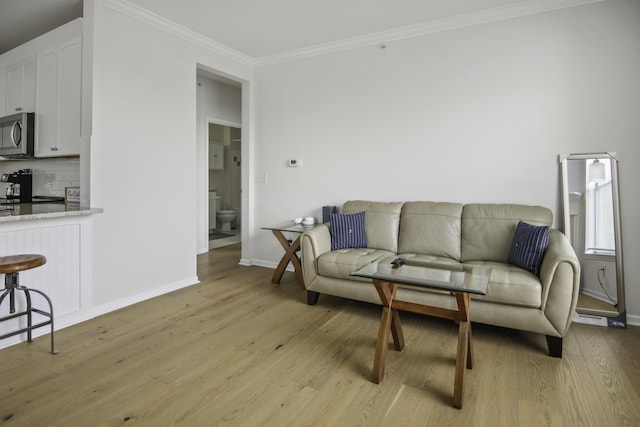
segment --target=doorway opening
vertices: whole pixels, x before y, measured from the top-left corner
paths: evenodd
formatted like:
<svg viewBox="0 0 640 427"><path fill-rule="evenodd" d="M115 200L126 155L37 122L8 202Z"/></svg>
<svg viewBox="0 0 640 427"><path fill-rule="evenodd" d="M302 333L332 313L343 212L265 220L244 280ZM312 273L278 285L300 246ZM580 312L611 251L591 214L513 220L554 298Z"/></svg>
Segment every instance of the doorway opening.
<svg viewBox="0 0 640 427"><path fill-rule="evenodd" d="M246 160L249 150L247 136L248 116L244 106L247 100L248 83L204 66L198 63L196 75L197 129L196 134L198 163L197 180L196 185L198 189L197 215L198 227L197 245L199 254L207 252L213 248L230 243L237 243L241 241L241 229L246 233L250 221L247 217L250 202L245 198L248 193L241 187L247 185L248 163L242 159L243 153Z"/></svg>
<svg viewBox="0 0 640 427"><path fill-rule="evenodd" d="M208 161L208 177L209 199L208 214L209 250L241 242L242 195L241 190L241 163L242 156L241 143L242 137L240 125L232 123L209 120L207 124L207 138L209 152Z"/></svg>

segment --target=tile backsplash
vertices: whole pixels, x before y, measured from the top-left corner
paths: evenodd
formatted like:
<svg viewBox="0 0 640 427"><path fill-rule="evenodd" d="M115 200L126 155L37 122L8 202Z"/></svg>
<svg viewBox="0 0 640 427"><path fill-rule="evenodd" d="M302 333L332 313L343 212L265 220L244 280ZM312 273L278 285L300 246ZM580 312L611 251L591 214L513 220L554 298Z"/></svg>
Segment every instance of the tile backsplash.
<svg viewBox="0 0 640 427"><path fill-rule="evenodd" d="M80 187L79 158L53 158L51 159L15 160L0 161L0 173L11 173L26 169L31 169L33 176L33 195L53 196L64 197L66 187ZM5 194L7 183L0 182L0 196Z"/></svg>

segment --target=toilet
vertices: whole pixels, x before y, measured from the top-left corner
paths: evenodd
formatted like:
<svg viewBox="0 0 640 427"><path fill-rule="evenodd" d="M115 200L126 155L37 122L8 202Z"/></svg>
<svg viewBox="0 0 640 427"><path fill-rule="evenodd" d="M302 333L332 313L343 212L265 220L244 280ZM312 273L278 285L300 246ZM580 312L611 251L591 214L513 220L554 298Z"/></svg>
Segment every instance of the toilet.
<svg viewBox="0 0 640 427"><path fill-rule="evenodd" d="M221 231L231 231L231 223L236 217L236 211L232 209L228 210L223 209L216 212L216 218L219 222L221 227Z"/></svg>
<svg viewBox="0 0 640 427"><path fill-rule="evenodd" d="M241 219L241 212L240 208L236 207L234 209L236 213L235 221L234 219L231 224L232 229L234 229L239 230L241 225L240 223Z"/></svg>

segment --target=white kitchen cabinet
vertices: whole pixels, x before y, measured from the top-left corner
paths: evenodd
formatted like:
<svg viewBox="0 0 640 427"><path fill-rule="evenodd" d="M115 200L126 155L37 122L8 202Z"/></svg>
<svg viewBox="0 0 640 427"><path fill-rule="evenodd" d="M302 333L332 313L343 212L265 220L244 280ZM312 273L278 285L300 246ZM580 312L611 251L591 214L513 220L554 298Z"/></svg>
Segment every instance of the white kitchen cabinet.
<svg viewBox="0 0 640 427"><path fill-rule="evenodd" d="M0 117L8 115L6 111L7 103L7 72L6 67L0 66Z"/></svg>
<svg viewBox="0 0 640 427"><path fill-rule="evenodd" d="M36 155L40 155L38 147L55 147L57 136L57 67L58 59L57 48L37 54L37 63L38 67L37 74L36 120Z"/></svg>
<svg viewBox="0 0 640 427"><path fill-rule="evenodd" d="M224 146L220 144L210 144L209 157L209 170L220 170L224 169Z"/></svg>
<svg viewBox="0 0 640 427"><path fill-rule="evenodd" d="M80 155L81 129L81 84L82 62L82 37L77 37L60 45L53 49L38 54L37 92L36 99L36 123L37 127L35 157L50 157Z"/></svg>
<svg viewBox="0 0 640 427"><path fill-rule="evenodd" d="M21 112L33 112L35 108L36 72L36 59L34 55L24 60L7 66L6 91L6 115Z"/></svg>

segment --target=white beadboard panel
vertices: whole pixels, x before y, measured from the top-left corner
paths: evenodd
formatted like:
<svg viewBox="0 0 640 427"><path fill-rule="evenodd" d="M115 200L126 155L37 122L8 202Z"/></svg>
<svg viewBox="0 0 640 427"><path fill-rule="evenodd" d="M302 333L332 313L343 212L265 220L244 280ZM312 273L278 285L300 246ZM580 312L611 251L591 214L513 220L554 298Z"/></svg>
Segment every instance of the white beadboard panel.
<svg viewBox="0 0 640 427"><path fill-rule="evenodd" d="M47 259L47 263L40 267L20 272L20 284L30 288L37 289L47 294L53 303L54 321L65 316L76 314L81 310L80 254L81 242L81 224L68 224L65 225L0 232L0 256L35 253L44 255ZM0 335L26 325L26 315L18 319L13 319L0 323ZM32 292L32 306L48 312L48 306L44 298ZM25 304L24 292L16 292L16 310L24 310ZM5 317L9 312L9 301L7 296L0 307L0 316ZM26 339L26 334L16 337L8 338L6 343L0 343L1 346ZM45 326L34 331L34 336L41 335L50 331L50 326ZM34 315L34 323L43 320L42 316Z"/></svg>

